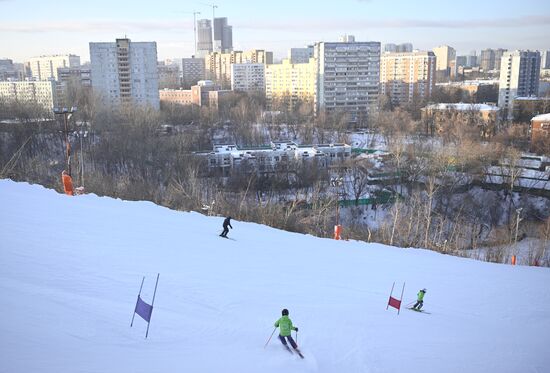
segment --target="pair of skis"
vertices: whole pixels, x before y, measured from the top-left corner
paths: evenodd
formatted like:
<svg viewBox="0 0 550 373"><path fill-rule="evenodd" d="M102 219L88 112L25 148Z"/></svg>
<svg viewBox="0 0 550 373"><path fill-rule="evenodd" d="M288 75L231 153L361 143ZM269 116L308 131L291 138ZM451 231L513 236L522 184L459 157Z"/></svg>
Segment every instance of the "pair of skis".
<svg viewBox="0 0 550 373"><path fill-rule="evenodd" d="M410 310L415 311L421 313L430 314L432 314L423 310L416 309L411 307L412 308L407 308Z"/></svg>
<svg viewBox="0 0 550 373"><path fill-rule="evenodd" d="M296 353L303 359L304 359L304 357L300 350L297 348L293 348ZM284 345L285 348L292 354L294 354L292 350L288 345Z"/></svg>

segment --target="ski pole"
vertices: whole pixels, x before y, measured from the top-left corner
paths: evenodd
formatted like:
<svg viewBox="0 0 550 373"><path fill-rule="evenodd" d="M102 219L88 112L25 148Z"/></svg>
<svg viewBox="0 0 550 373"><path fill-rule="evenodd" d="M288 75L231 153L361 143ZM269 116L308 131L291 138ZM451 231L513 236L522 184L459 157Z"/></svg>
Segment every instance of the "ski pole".
<svg viewBox="0 0 550 373"><path fill-rule="evenodd" d="M298 332L296 329L296 344L298 344Z"/></svg>
<svg viewBox="0 0 550 373"><path fill-rule="evenodd" d="M274 333L275 333L276 327L275 327L271 335L264 346L265 349L266 347L270 341Z"/></svg>

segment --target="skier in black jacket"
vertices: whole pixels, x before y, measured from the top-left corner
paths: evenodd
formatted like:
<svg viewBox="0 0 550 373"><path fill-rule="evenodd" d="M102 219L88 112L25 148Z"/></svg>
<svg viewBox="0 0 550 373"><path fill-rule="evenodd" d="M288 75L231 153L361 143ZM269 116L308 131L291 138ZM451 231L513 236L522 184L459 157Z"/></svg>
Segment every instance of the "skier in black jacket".
<svg viewBox="0 0 550 373"><path fill-rule="evenodd" d="M230 222L232 218L229 216L224 220L223 225L223 232L219 235L222 237L227 238L227 234L229 231L228 227L231 227L229 228L233 229L230 223Z"/></svg>

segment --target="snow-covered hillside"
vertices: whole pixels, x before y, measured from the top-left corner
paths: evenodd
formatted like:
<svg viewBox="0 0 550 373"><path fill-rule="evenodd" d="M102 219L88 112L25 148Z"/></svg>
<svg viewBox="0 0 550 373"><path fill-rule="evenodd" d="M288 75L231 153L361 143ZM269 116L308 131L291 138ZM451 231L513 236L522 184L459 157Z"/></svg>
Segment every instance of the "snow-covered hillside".
<svg viewBox="0 0 550 373"><path fill-rule="evenodd" d="M39 186L0 180L0 372L265 372L461 372L550 372L550 270L546 268L500 265L442 255L420 249L403 249L357 242L342 242L280 231L256 224L234 221L229 241L218 237L223 219L174 211L146 202L130 202L88 195L70 198ZM287 353L275 336L264 350L264 345L282 308L288 308L294 324L299 327L298 341L306 359ZM395 309L385 310L392 282L406 281L404 303L413 301L419 288L427 287L424 307L431 315L404 310L398 315ZM132 329L130 323L142 275L147 276L142 296L150 302L157 272L161 275L148 339L144 339L146 323L137 316Z"/></svg>

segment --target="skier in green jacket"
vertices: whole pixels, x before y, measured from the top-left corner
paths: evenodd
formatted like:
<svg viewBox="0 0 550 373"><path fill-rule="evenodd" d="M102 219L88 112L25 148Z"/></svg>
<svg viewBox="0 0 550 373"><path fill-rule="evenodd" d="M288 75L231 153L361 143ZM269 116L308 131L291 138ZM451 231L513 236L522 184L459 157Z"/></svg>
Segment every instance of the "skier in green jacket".
<svg viewBox="0 0 550 373"><path fill-rule="evenodd" d="M293 339L291 335L292 330L298 331L298 328L293 326L291 319L288 316L290 312L286 309L282 309L282 317L275 322L274 326L280 328L279 338L284 346L288 348L286 340L287 338L291 345L296 351L298 347L296 343Z"/></svg>
<svg viewBox="0 0 550 373"><path fill-rule="evenodd" d="M412 308L416 310L420 311L423 305L423 299L426 292L426 289L424 288L419 291L417 295L417 301Z"/></svg>

